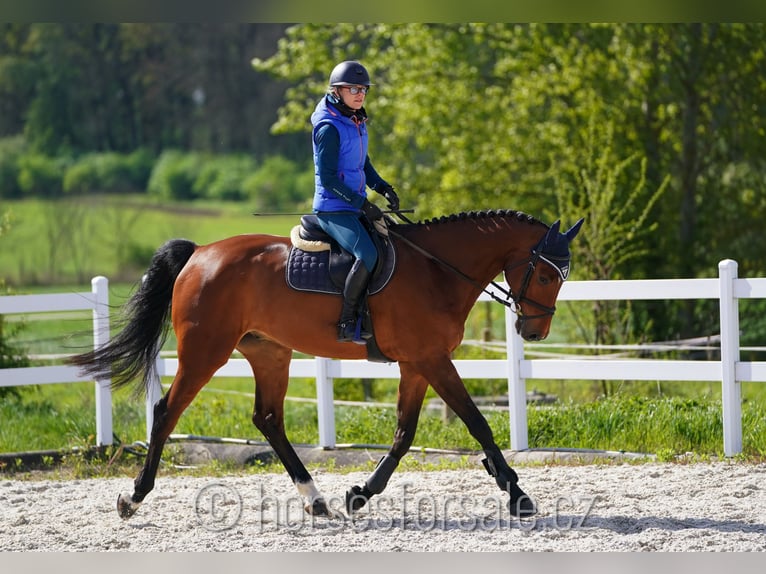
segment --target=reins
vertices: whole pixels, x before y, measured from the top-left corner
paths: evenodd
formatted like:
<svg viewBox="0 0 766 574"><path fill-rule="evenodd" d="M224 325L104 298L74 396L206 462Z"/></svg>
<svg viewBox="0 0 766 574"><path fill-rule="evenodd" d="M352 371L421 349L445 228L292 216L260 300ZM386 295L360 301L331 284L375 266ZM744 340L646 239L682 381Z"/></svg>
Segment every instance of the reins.
<svg viewBox="0 0 766 574"><path fill-rule="evenodd" d="M513 310L521 321L539 318L554 314L557 308L543 305L526 297L525 294L537 263L541 256L538 245L533 248L531 256L527 259L514 264L507 270L511 270L524 264L528 265L518 296L515 296L509 285L508 290L493 280L488 283L505 296L504 299L482 285L459 269L423 248L389 227L388 232L429 259L436 262L476 288L489 296L494 300ZM521 302L525 302L542 310L544 313L533 315L524 315L520 307ZM397 213L406 223L414 223L404 216Z"/></svg>
<svg viewBox="0 0 766 574"><path fill-rule="evenodd" d="M489 290L454 266L434 255L425 249L411 241L402 235L389 228L388 233L393 235L423 255L438 263L486 294L498 302L510 308L515 301L509 302L507 299L512 299L512 293L501 285L494 281L490 281L490 284L500 291L507 298L503 299L493 292Z"/></svg>

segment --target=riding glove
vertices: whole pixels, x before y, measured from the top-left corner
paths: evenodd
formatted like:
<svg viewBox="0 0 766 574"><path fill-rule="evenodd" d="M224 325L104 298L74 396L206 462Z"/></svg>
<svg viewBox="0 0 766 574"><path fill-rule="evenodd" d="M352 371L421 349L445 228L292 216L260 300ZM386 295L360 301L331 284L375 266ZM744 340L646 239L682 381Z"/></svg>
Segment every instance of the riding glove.
<svg viewBox="0 0 766 574"><path fill-rule="evenodd" d="M361 209L365 216L371 221L383 218L384 214L378 206L366 199L362 205Z"/></svg>
<svg viewBox="0 0 766 574"><path fill-rule="evenodd" d="M396 211L399 209L399 199L393 187L389 184L384 184L379 186L377 190L388 202L388 206L391 210Z"/></svg>

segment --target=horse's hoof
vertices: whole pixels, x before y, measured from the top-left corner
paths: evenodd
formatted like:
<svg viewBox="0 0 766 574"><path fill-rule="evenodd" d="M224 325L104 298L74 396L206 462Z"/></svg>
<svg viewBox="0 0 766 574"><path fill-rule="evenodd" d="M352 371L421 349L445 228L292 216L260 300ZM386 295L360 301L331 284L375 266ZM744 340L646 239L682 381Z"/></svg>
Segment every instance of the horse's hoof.
<svg viewBox="0 0 766 574"><path fill-rule="evenodd" d="M350 515L365 506L369 498L365 496L363 492L363 488L355 485L348 490L346 494L346 510Z"/></svg>
<svg viewBox="0 0 766 574"><path fill-rule="evenodd" d="M128 519L134 515L138 508L140 504L133 502L130 495L120 494L117 501L117 511L120 518L124 519Z"/></svg>
<svg viewBox="0 0 766 574"><path fill-rule="evenodd" d="M525 494L523 494L517 497L509 499L508 506L511 516L518 518L528 518L536 515L538 511L536 504L532 498Z"/></svg>
<svg viewBox="0 0 766 574"><path fill-rule="evenodd" d="M323 498L316 498L311 502L306 504L304 508L306 513L310 515L331 518L340 518L343 516L329 508L327 504Z"/></svg>

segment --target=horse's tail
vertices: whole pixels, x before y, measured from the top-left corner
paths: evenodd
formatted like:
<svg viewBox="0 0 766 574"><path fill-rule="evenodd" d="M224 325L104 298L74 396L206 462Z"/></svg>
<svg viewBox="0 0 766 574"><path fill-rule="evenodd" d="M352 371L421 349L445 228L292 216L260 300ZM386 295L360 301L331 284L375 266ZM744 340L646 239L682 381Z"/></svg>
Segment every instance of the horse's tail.
<svg viewBox="0 0 766 574"><path fill-rule="evenodd" d="M167 338L173 288L177 277L196 249L196 245L190 241L182 239L174 239L167 242L154 253L143 281L124 307L123 316L116 326L121 330L104 345L92 351L70 357L67 362L81 367L83 373L97 378L111 378L113 387L122 387L135 380L140 376L143 389L148 390L149 383L156 374L156 356Z"/></svg>

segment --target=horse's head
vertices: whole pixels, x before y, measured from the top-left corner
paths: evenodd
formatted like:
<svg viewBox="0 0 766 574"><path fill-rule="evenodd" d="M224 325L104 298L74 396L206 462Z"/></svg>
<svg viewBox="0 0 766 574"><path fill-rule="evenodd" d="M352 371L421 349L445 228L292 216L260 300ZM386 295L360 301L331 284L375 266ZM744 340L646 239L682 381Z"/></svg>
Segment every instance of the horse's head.
<svg viewBox="0 0 766 574"><path fill-rule="evenodd" d="M566 232L560 233L560 221L555 222L540 241L532 248L528 259L520 262L512 262L504 268L505 277L510 289L518 319L516 323L517 332L527 341L537 341L546 339L555 309L555 303L560 289L569 274L571 257L569 245L579 231L584 220L581 219Z"/></svg>

